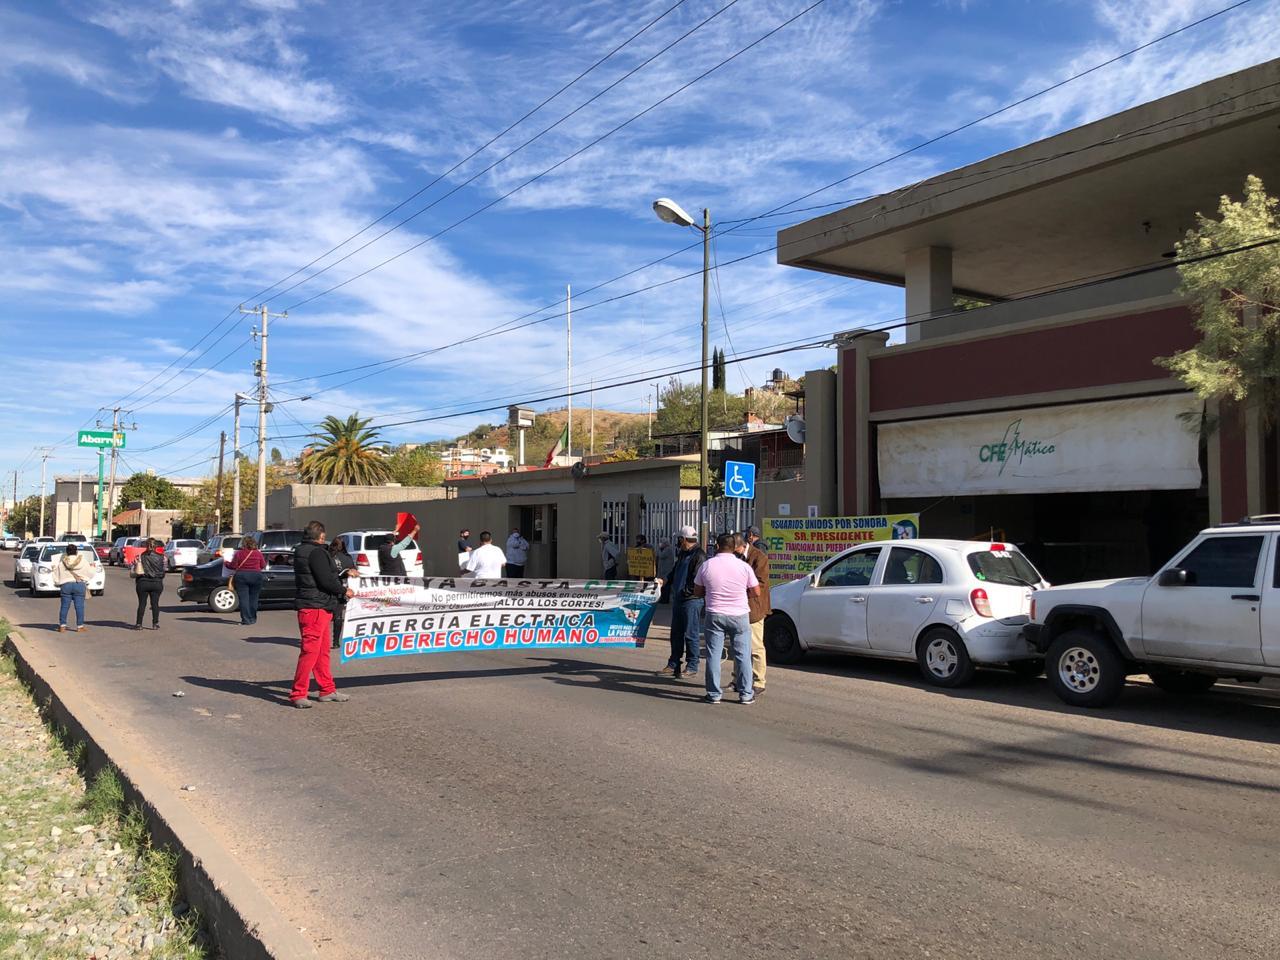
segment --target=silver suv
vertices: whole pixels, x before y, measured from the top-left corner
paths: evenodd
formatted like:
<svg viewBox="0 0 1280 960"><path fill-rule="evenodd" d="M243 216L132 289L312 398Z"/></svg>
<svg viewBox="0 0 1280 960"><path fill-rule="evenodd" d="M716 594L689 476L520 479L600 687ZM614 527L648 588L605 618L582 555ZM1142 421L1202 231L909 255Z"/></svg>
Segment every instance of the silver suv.
<svg viewBox="0 0 1280 960"><path fill-rule="evenodd" d="M1108 705L1120 697L1127 675L1146 673L1158 687L1175 694L1202 693L1222 677L1255 682L1266 676L1280 676L1280 517L1266 516L1205 529L1153 577L1070 584L1037 591L1023 635L1037 651L1046 654L1046 674L1057 695L1068 704L1090 707Z"/></svg>

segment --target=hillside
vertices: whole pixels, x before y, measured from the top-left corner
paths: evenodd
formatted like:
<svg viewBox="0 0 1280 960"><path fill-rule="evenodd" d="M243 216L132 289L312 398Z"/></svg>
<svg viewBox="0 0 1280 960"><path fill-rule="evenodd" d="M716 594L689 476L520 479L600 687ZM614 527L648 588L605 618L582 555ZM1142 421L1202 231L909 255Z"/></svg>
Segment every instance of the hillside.
<svg viewBox="0 0 1280 960"><path fill-rule="evenodd" d="M597 409L594 414L596 453L603 453L619 445L629 446L647 434L647 414ZM534 426L526 432L526 455L529 461L545 455L561 434L567 421L567 409L561 409L537 413ZM514 448L516 444L506 425L481 424L469 433L455 439L459 445ZM573 448L583 454L589 451L592 416L589 408L575 406Z"/></svg>

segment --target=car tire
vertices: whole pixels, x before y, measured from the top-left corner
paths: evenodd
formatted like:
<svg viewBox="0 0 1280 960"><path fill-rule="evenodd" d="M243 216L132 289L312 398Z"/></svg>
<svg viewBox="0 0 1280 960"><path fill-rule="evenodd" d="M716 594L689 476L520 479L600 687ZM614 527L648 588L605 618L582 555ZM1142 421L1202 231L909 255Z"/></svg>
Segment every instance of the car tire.
<svg viewBox="0 0 1280 960"><path fill-rule="evenodd" d="M933 685L950 688L964 685L971 681L976 669L962 640L954 631L946 627L935 627L926 631L917 642L917 664L924 679Z"/></svg>
<svg viewBox="0 0 1280 960"><path fill-rule="evenodd" d="M212 612L218 614L228 614L236 612L239 608L238 597L233 589L230 589L224 585L214 589L209 595L207 605Z"/></svg>
<svg viewBox="0 0 1280 960"><path fill-rule="evenodd" d="M31 598L39 598L39 593L35 587L34 582L30 582L28 585L28 593Z"/></svg>
<svg viewBox="0 0 1280 960"><path fill-rule="evenodd" d="M1124 662L1108 639L1091 630L1076 629L1067 631L1052 642L1046 660L1046 672L1050 685L1059 698L1069 705L1083 707L1102 707L1114 703L1122 692L1127 673Z"/></svg>
<svg viewBox="0 0 1280 960"><path fill-rule="evenodd" d="M1036 658L1013 661L1008 664L1009 669L1021 680L1030 680L1035 679L1043 675L1045 668L1045 662L1043 658Z"/></svg>
<svg viewBox="0 0 1280 960"><path fill-rule="evenodd" d="M806 652L800 644L795 626L786 615L772 615L765 620L764 639L767 663L796 664L804 658Z"/></svg>
<svg viewBox="0 0 1280 960"><path fill-rule="evenodd" d="M90 592L93 597L101 597L105 594L105 589L101 589L99 590L91 590Z"/></svg>
<svg viewBox="0 0 1280 960"><path fill-rule="evenodd" d="M1206 674L1163 668L1152 668L1148 670L1148 675L1154 684L1163 691L1172 695L1182 696L1198 694L1208 691L1217 681L1217 677Z"/></svg>

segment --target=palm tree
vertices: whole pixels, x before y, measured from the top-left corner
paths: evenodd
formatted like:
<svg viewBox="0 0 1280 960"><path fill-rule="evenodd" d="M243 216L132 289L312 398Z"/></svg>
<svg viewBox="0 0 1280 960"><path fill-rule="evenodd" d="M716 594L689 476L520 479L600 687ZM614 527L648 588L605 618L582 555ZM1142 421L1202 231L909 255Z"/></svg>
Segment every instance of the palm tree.
<svg viewBox="0 0 1280 960"><path fill-rule="evenodd" d="M318 443L301 458L299 469L302 480L306 482L347 485L371 485L385 482L389 476L385 446L376 440L380 431L368 428L372 418L359 418L358 414L352 414L345 421L333 416L326 417L313 436Z"/></svg>

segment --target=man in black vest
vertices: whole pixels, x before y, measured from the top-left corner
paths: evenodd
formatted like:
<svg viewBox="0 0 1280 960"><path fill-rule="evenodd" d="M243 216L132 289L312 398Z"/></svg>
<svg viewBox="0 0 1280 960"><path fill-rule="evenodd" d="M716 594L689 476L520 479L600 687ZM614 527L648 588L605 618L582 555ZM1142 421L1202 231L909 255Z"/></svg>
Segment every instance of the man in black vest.
<svg viewBox="0 0 1280 960"><path fill-rule="evenodd" d="M350 699L348 695L337 692L330 668L330 640L332 620L342 598L350 598L355 595L339 578L325 545L325 526L317 521L312 521L305 527L305 539L297 546L294 556L295 591L295 607L299 624L301 648L290 698L296 708L309 708L313 705L307 697L313 672L320 690L320 702L344 702Z"/></svg>
<svg viewBox="0 0 1280 960"><path fill-rule="evenodd" d="M378 547L379 567L379 574L383 576L407 576L406 570L402 556L402 552L414 541L420 531L420 526L416 524L412 531L404 538L397 543L395 533L388 536L387 540Z"/></svg>

